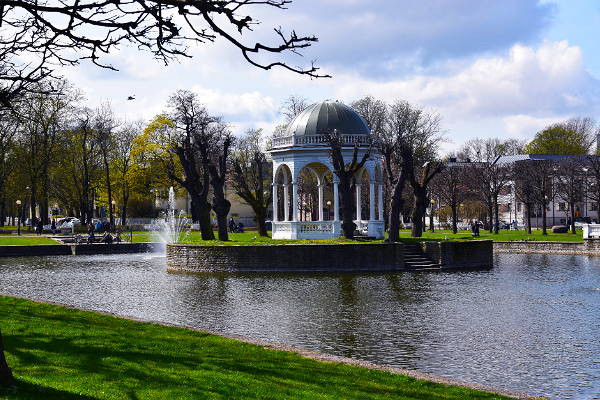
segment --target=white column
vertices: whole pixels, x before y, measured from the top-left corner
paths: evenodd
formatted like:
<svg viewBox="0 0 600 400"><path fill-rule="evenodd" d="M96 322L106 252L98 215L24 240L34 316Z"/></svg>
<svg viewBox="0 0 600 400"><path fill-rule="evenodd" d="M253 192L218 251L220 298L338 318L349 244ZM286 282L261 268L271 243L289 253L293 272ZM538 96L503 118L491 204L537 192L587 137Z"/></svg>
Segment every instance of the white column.
<svg viewBox="0 0 600 400"><path fill-rule="evenodd" d="M272 221L278 221L278 200L277 191L278 185L275 181L273 184L273 191L272 189L273 195L273 216Z"/></svg>
<svg viewBox="0 0 600 400"><path fill-rule="evenodd" d="M318 197L319 195L318 204L318 219L319 221L323 221L323 187L324 185L322 183L318 185Z"/></svg>
<svg viewBox="0 0 600 400"><path fill-rule="evenodd" d="M375 220L375 181L371 181L369 182L370 186L370 215L369 219L371 220Z"/></svg>
<svg viewBox="0 0 600 400"><path fill-rule="evenodd" d="M338 181L334 181L334 221L338 221L339 219L339 204L338 185Z"/></svg>
<svg viewBox="0 0 600 400"><path fill-rule="evenodd" d="M377 186L379 187L378 194L378 198L379 216L378 220L382 220L384 219L383 214L383 201L382 190L383 186L381 183Z"/></svg>
<svg viewBox="0 0 600 400"><path fill-rule="evenodd" d="M297 185L297 181L293 181L293 195L292 202L293 208L292 206L293 214L293 221L298 221L298 200Z"/></svg>
<svg viewBox="0 0 600 400"><path fill-rule="evenodd" d="M361 220L361 186L363 186L359 183L357 184L356 185L356 205L357 203L356 212L356 218L357 220Z"/></svg>
<svg viewBox="0 0 600 400"><path fill-rule="evenodd" d="M283 186L284 190L284 221L289 221L289 193L288 186L289 186L285 181Z"/></svg>

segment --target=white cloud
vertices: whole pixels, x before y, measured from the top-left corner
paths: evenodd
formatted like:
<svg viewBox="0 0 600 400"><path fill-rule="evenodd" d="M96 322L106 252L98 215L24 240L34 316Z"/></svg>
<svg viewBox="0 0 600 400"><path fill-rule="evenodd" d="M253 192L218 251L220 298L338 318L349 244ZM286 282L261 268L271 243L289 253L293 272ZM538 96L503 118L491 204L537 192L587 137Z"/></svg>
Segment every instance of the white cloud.
<svg viewBox="0 0 600 400"><path fill-rule="evenodd" d="M407 99L429 107L437 108L448 118L472 119L526 114L540 117L546 115L562 115L576 113L589 113L597 110L598 93L600 89L600 82L589 75L584 64L581 50L575 46L569 46L567 41L550 43L543 42L536 51L530 47L515 45L506 56L478 60L460 72L447 76L440 74L432 76L426 74L416 75L403 79L381 82L367 80L356 75L343 77L344 85L337 85L337 94L345 99L355 99L370 93L377 97L392 101L396 99Z"/></svg>
<svg viewBox="0 0 600 400"><path fill-rule="evenodd" d="M235 122L246 120L257 121L273 121L277 116L277 107L274 101L271 97L266 97L257 92L239 94L231 93L223 93L219 90L209 89L204 88L198 85L194 85L191 90L198 94L200 101L204 103L212 115L224 115L228 121Z"/></svg>
<svg viewBox="0 0 600 400"><path fill-rule="evenodd" d="M504 129L508 137L514 137L514 138L531 140L536 133L542 130L547 126L557 121L557 118L536 118L526 115L516 115L503 118Z"/></svg>

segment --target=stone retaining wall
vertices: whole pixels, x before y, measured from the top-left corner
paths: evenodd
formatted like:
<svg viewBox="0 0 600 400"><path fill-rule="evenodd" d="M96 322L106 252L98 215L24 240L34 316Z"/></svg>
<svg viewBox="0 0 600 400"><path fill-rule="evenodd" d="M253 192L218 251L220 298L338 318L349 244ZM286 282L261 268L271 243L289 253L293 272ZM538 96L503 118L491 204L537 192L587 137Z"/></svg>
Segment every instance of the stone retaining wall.
<svg viewBox="0 0 600 400"><path fill-rule="evenodd" d="M498 241L494 242L493 248L494 252L509 253L543 253L566 254L600 255L600 239L585 239L584 242L568 242L524 241L509 241L511 242Z"/></svg>
<svg viewBox="0 0 600 400"><path fill-rule="evenodd" d="M351 244L296 244L236 246L232 245L166 245L167 269L194 272L232 271L251 271L255 272L276 271L352 272L361 271L394 271L405 270L404 259L404 245L400 243L367 243ZM493 263L493 249L491 240L463 242L424 242L423 247L428 257L441 268L470 268L491 267Z"/></svg>
<svg viewBox="0 0 600 400"><path fill-rule="evenodd" d="M197 272L222 271L251 271L256 272L273 271L318 272L393 271L403 268L403 245L390 243L364 244L293 244L271 245L219 245L215 246L205 245L167 245L167 269Z"/></svg>
<svg viewBox="0 0 600 400"><path fill-rule="evenodd" d="M466 268L489 267L493 266L493 240L476 240L461 242L452 241L436 242L422 242L424 252L431 261L439 265L443 268Z"/></svg>

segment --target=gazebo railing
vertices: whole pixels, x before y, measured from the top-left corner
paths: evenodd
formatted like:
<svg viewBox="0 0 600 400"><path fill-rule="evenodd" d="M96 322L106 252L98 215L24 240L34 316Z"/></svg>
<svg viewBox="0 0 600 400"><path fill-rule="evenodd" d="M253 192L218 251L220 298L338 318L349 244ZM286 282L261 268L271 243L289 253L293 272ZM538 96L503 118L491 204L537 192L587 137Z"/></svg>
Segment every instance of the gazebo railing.
<svg viewBox="0 0 600 400"><path fill-rule="evenodd" d="M299 136L294 135L290 136L273 138L273 143L272 141L273 148L277 148L299 146L313 146L326 144L323 135L303 135ZM368 139L368 136L363 134L349 134L347 135L342 135L343 143L349 145L353 145L357 142L361 143L366 143Z"/></svg>
<svg viewBox="0 0 600 400"><path fill-rule="evenodd" d="M272 237L275 239L329 239L339 237L341 230L341 221L272 221Z"/></svg>

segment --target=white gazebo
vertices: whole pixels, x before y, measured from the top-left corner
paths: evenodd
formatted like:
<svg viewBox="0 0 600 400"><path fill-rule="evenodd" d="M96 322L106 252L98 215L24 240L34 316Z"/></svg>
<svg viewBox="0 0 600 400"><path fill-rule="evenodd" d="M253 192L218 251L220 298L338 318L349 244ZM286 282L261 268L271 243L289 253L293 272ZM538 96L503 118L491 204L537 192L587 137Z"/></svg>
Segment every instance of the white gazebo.
<svg viewBox="0 0 600 400"><path fill-rule="evenodd" d="M344 162L350 163L355 141L363 141L371 132L366 123L358 113L348 106L338 102L324 101L313 104L295 117L282 136L273 139L271 154L273 158L273 209L272 238L277 239L322 239L335 238L342 235L339 211L338 178L333 173L333 201L326 207L333 210L333 220L329 212L325 220L324 215L324 179L329 171L333 172L328 146L322 142L321 133L325 130L340 130L349 145L343 151ZM374 150L362 169L357 174L356 197L357 209L355 222L360 233L377 238L384 238L384 228L382 190L381 155ZM307 168L313 172L317 178L318 192L317 221L299 221L298 202L298 175L303 168ZM368 220L362 219L362 177L367 173L369 185L369 213ZM278 217L278 191L281 187L283 191L283 220ZM358 160L361 160L366 148L359 149ZM289 205L290 187L292 199L291 214ZM375 207L377 202L377 216Z"/></svg>

